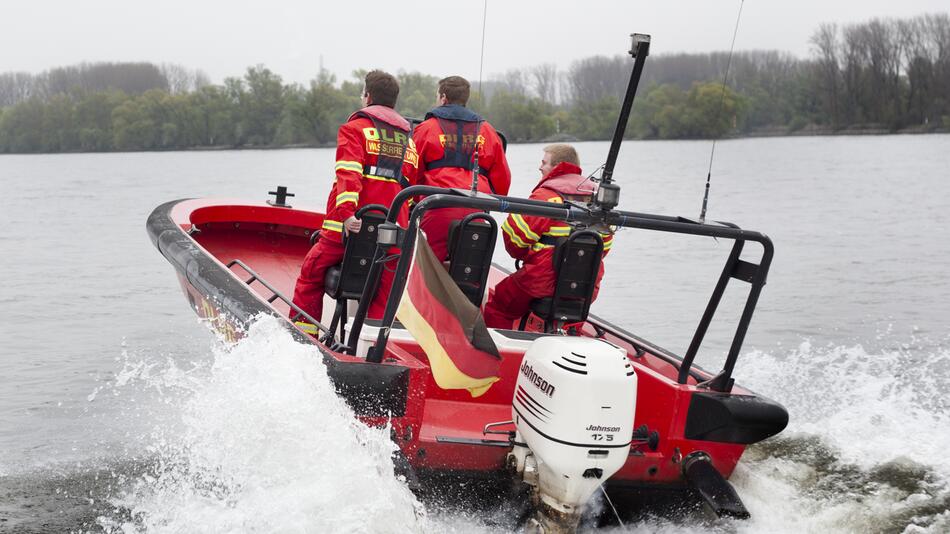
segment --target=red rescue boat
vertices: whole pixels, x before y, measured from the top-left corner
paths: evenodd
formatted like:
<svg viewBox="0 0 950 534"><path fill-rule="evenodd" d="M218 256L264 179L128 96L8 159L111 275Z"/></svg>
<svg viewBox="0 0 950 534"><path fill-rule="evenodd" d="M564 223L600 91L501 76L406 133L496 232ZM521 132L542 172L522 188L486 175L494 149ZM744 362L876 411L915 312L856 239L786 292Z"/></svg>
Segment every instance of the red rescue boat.
<svg viewBox="0 0 950 534"><path fill-rule="evenodd" d="M426 196L415 207L408 228L399 228L395 221L364 214L365 229L350 244L322 318L308 318L322 331L316 336L303 332L289 318L295 311L289 301L301 265L324 218L320 212L288 206L284 188L278 188L276 201L257 203L223 199L193 199L168 202L154 209L146 224L153 243L173 265L192 308L229 339L237 339L255 317L266 313L283 322L297 341L318 346L336 388L364 423L389 426L401 453L397 465L410 476L438 473L499 476L528 490L535 515L529 520L541 531L573 530L585 502L602 486L609 495L688 489L718 514L745 518L749 514L728 481L746 446L781 432L789 418L781 405L734 384L732 373L772 258L772 243L766 236L731 225L617 210L618 188L610 179L623 130L619 125L596 199L591 205L559 205L516 198L418 186L406 189L394 200L392 214L411 197ZM647 231L708 236L734 243L686 354L680 357L587 312L591 301L567 289L536 305L519 330L488 329L501 357L499 380L480 397L466 391L441 389L433 377L428 357L416 340L394 318L409 267L417 221L426 210L462 206L492 212L536 215L566 220L578 229L565 244L558 276L584 288L584 275L592 285L597 266L571 264L572 253L597 244L589 227L620 226ZM452 235L453 251L447 270L473 304L481 304L506 272L490 261L497 229L492 217L476 217L462 221ZM748 297L722 371L709 373L692 364L727 286L733 280L749 284ZM365 307L379 274L379 260L394 245L402 251L394 287L383 320L366 320ZM632 55L637 59L619 123L625 124L650 39L636 35ZM763 251L757 264L739 258L745 243L759 244Z"/></svg>

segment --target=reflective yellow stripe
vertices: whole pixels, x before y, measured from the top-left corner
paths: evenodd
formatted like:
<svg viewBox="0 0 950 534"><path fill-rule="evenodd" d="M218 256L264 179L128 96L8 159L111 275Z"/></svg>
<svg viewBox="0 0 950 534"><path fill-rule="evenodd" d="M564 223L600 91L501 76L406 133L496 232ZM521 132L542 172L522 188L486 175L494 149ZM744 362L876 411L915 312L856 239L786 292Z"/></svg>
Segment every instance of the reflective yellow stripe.
<svg viewBox="0 0 950 534"><path fill-rule="evenodd" d="M514 231L510 226L507 219L502 225L502 229L505 234L508 235L512 242L517 246L521 248L527 248L530 246L524 242Z"/></svg>
<svg viewBox="0 0 950 534"><path fill-rule="evenodd" d="M606 251L610 249L612 247L613 241L612 239L605 239L604 242L604 249L602 250Z"/></svg>
<svg viewBox="0 0 950 534"><path fill-rule="evenodd" d="M356 172L361 173L363 172L363 166L361 162L341 160L336 162L335 170L347 170Z"/></svg>
<svg viewBox="0 0 950 534"><path fill-rule="evenodd" d="M338 232L342 232L343 226L341 222L329 220L325 220L322 225L322 229Z"/></svg>
<svg viewBox="0 0 950 534"><path fill-rule="evenodd" d="M539 251L548 248L554 248L554 245L550 245L539 242L535 242L531 247L533 251Z"/></svg>
<svg viewBox="0 0 950 534"><path fill-rule="evenodd" d="M571 231L571 226L552 226L542 235L557 237L565 237L570 235Z"/></svg>
<svg viewBox="0 0 950 534"><path fill-rule="evenodd" d="M399 184L398 180L370 174L367 174L363 176L368 179L387 182L395 183Z"/></svg>
<svg viewBox="0 0 950 534"><path fill-rule="evenodd" d="M299 321L294 323L299 329L306 333L314 336L319 334L319 330L314 324L307 322L303 322Z"/></svg>
<svg viewBox="0 0 950 534"><path fill-rule="evenodd" d="M530 228L526 222L520 214L512 214L510 219L514 221L517 226L530 241L536 241L540 238L536 233L532 232Z"/></svg>
<svg viewBox="0 0 950 534"><path fill-rule="evenodd" d="M359 194L356 192L344 192L337 195L336 200L336 206L349 202L358 203L359 198Z"/></svg>

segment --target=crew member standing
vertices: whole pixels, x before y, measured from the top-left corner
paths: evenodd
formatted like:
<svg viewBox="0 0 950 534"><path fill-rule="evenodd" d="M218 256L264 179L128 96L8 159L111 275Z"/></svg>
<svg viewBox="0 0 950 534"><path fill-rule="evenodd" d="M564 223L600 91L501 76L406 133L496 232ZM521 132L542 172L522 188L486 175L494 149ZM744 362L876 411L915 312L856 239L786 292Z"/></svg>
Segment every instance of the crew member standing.
<svg viewBox="0 0 950 534"><path fill-rule="evenodd" d="M523 267L497 284L485 307L483 314L487 327L509 329L529 311L532 300L553 296L556 279L553 255L558 241L568 237L572 230L566 222L542 217L510 214L502 226L503 236L506 249L513 258L523 261ZM529 199L560 203L569 200L589 203L596 188L594 183L582 175L578 156L574 148L565 144L556 144L545 147L540 169L542 177L531 193ZM604 242L604 255L611 249L613 235L608 232L600 232ZM596 298L604 268L601 262L593 297Z"/></svg>
<svg viewBox="0 0 950 534"><path fill-rule="evenodd" d="M380 204L388 208L396 194L414 178L419 159L409 134L410 126L407 120L394 111L399 91L398 81L391 75L375 69L366 75L362 97L363 108L351 115L338 131L334 184L328 197L326 214L317 243L312 247L304 260L294 291L293 302L317 320L321 320L326 270L342 261L345 250L343 239L345 234L360 232L361 222L354 213L366 204ZM381 318L392 283L392 269L383 269L379 288L368 310L368 317ZM407 213L404 207L397 220L404 227L407 223Z"/></svg>
<svg viewBox="0 0 950 534"><path fill-rule="evenodd" d="M450 76L439 81L437 95L438 106L427 113L424 121L415 130L413 138L421 160L417 180L412 184L452 188L470 189L476 149L478 154L478 191L485 193L508 194L511 176L500 137L492 126L477 114L465 107L470 95L470 83L460 76ZM444 261L448 254L447 236L451 222L477 210L466 208L444 208L427 212L423 218L421 226L436 257Z"/></svg>

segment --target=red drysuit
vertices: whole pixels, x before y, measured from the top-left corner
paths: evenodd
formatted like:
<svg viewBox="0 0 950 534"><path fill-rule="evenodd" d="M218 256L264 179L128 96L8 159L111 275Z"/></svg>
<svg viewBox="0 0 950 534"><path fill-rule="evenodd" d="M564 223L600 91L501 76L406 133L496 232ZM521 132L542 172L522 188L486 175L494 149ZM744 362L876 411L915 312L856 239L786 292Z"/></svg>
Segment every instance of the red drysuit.
<svg viewBox="0 0 950 534"><path fill-rule="evenodd" d="M509 329L529 311L531 300L552 296L554 292L555 276L553 257L555 246L552 241L570 236L571 228L566 222L537 216L525 216L511 213L502 226L503 236L506 248L512 257L523 261L522 268L504 279L495 286L494 292L486 304L483 314L487 327ZM579 167L570 163L562 162L553 168L532 191L530 199L560 203L564 201L563 195L581 196L593 194L593 183L583 176ZM605 255L612 246L613 234L602 233ZM593 297L596 298L605 269L601 262Z"/></svg>
<svg viewBox="0 0 950 534"><path fill-rule="evenodd" d="M420 159L419 172L413 185L425 185L449 188L471 189L474 149L477 138L479 175L478 190L485 193L508 194L511 180L511 175L500 138L492 126L475 113L460 105L449 104L432 109L426 116L426 120L415 129L413 137ZM466 208L444 208L428 212L423 218L421 226L436 257L444 261L448 254L447 234L451 222L477 210Z"/></svg>
<svg viewBox="0 0 950 534"><path fill-rule="evenodd" d="M388 208L396 194L415 177L418 157L409 134L409 123L392 109L384 106L371 105L353 114L339 129L336 155L335 178L327 203L327 214L320 232L320 238L307 254L295 287L293 301L317 321L321 320L326 270L342 261L345 249L342 241L343 221L354 215L359 208L369 204L380 204ZM378 318L382 315L392 282L393 264L384 269L377 294L368 310L368 318ZM399 225L407 225L407 211L404 205L398 217Z"/></svg>

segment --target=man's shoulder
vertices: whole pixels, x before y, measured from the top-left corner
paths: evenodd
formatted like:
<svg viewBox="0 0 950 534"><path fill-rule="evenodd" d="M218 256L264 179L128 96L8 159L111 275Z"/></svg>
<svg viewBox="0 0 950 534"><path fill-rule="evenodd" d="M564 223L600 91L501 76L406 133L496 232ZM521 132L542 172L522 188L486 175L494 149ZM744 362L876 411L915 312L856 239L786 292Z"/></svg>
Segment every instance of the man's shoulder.
<svg viewBox="0 0 950 534"><path fill-rule="evenodd" d="M491 139L500 143L500 137L495 128L486 120L482 122L479 134L480 133L486 137Z"/></svg>
<svg viewBox="0 0 950 534"><path fill-rule="evenodd" d="M441 129L437 118L433 117L422 121L414 130L413 138L419 141L424 141L426 137L432 134L441 134Z"/></svg>
<svg viewBox="0 0 950 534"><path fill-rule="evenodd" d="M373 125L373 121L368 117L364 116L356 116L345 122L341 126L341 128L361 129L365 127Z"/></svg>
<svg viewBox="0 0 950 534"><path fill-rule="evenodd" d="M439 127L439 121L437 117L429 117L420 122L416 128L416 131L433 129L435 127Z"/></svg>
<svg viewBox="0 0 950 534"><path fill-rule="evenodd" d="M356 117L342 124L341 124L338 131L339 135L348 135L356 137L363 137L363 130L373 127L373 123L370 119L363 117Z"/></svg>
<svg viewBox="0 0 950 534"><path fill-rule="evenodd" d="M538 187L531 192L529 199L534 200L538 200L557 203L563 203L563 197L558 192L541 186L543 187Z"/></svg>

